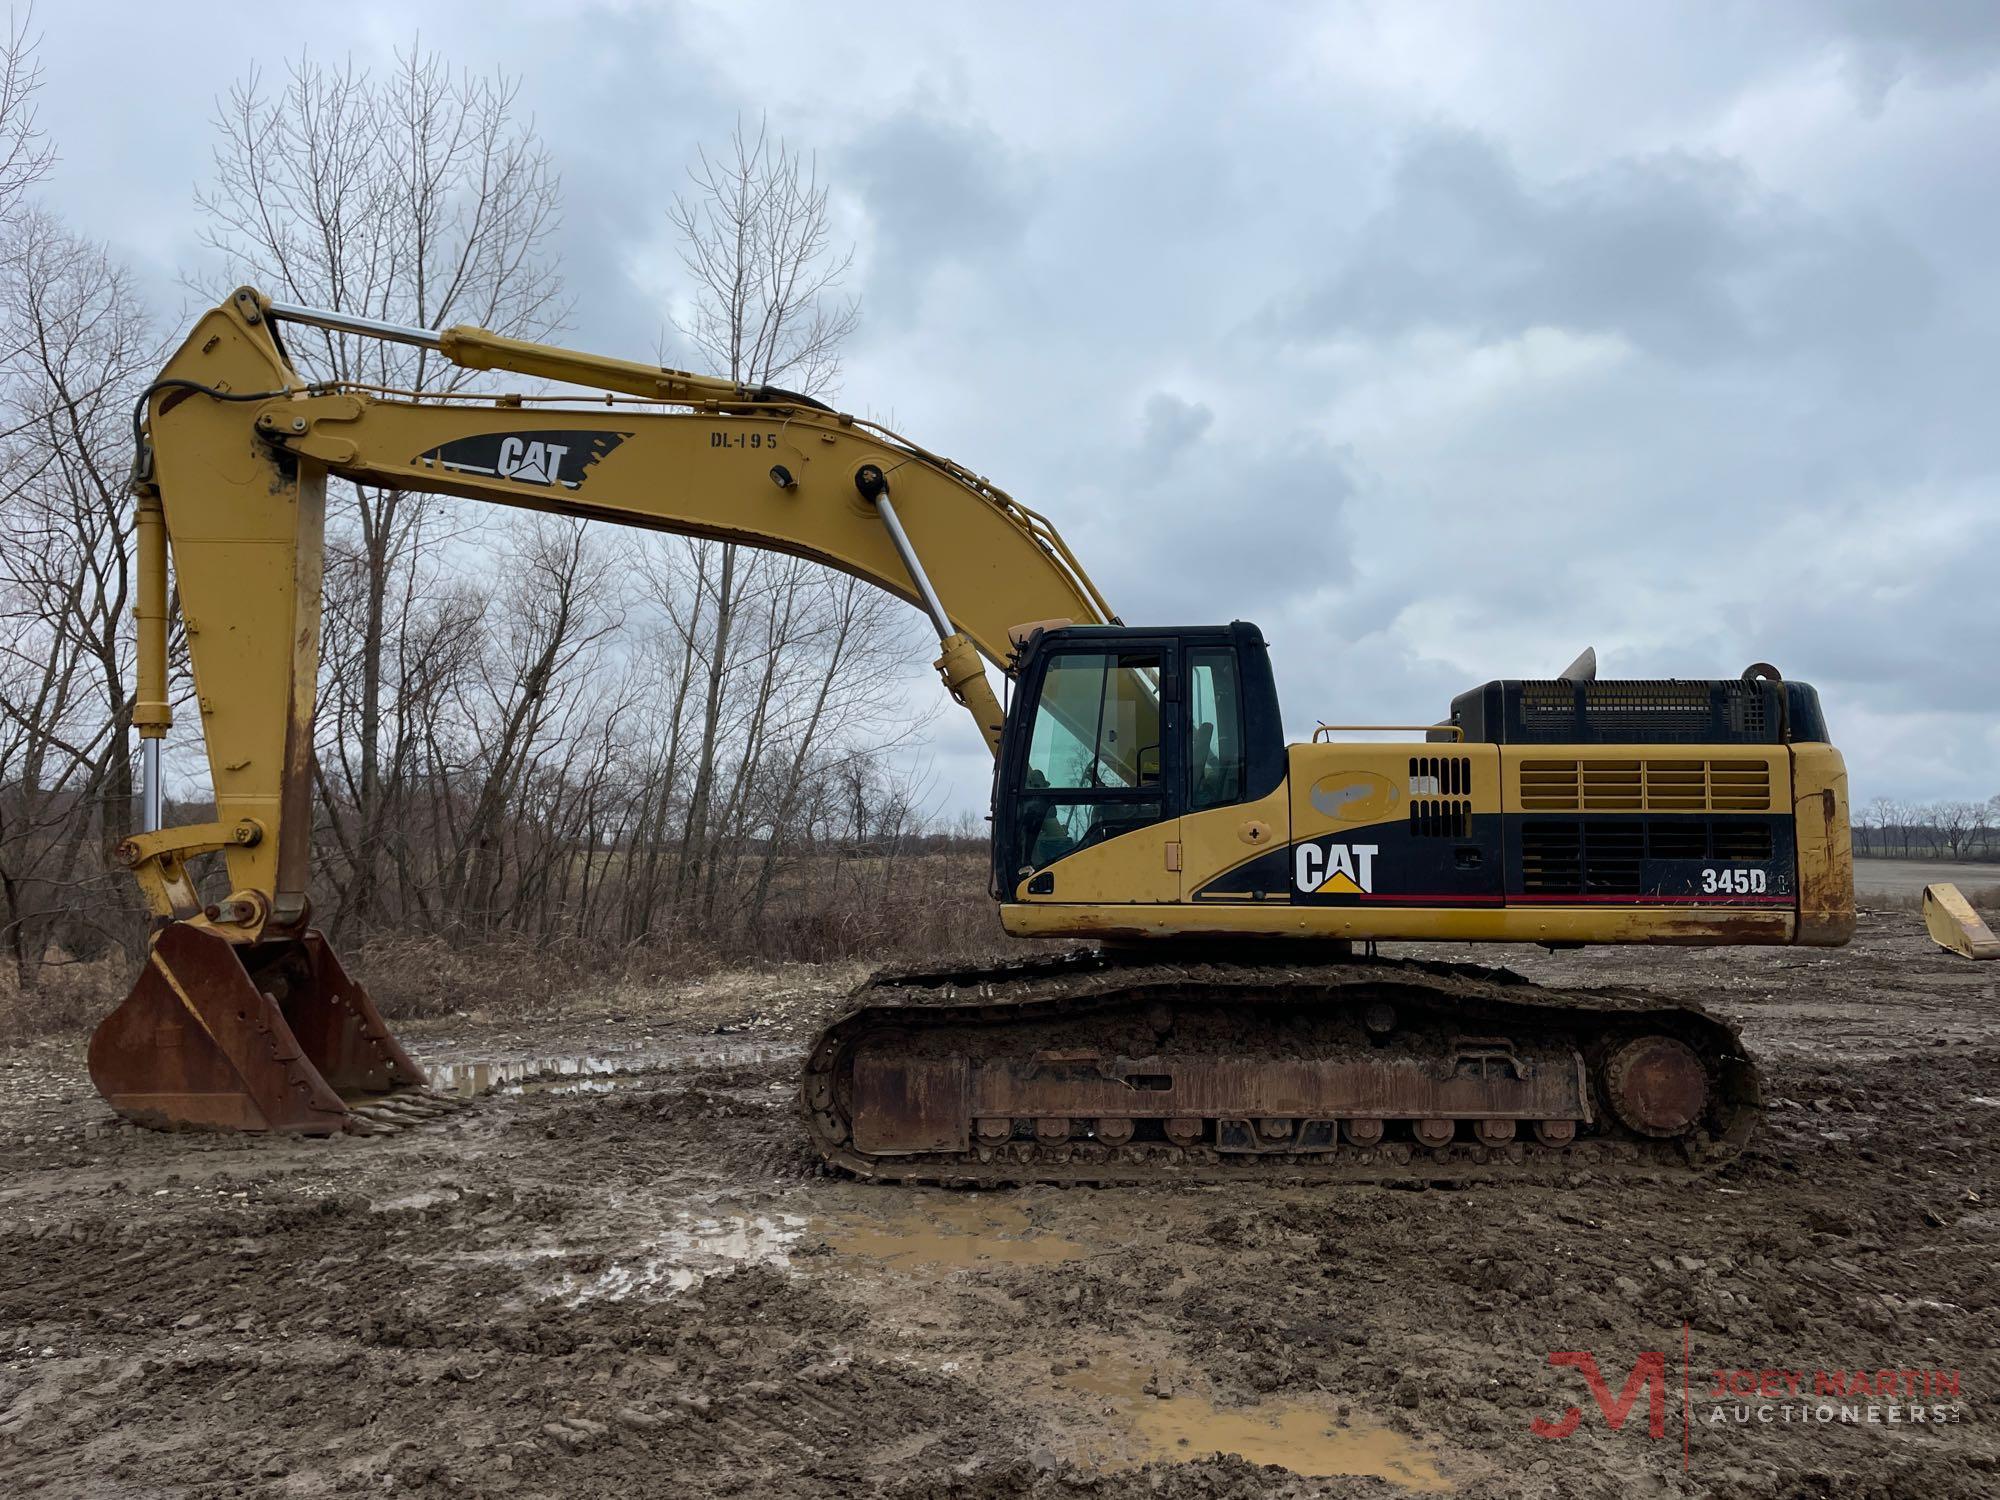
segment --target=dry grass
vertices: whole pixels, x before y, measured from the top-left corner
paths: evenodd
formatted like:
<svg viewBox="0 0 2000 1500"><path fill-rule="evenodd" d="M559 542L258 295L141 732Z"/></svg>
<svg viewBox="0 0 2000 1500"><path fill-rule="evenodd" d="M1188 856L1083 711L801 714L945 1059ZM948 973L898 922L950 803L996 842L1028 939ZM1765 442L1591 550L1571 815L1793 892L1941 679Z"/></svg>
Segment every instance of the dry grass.
<svg viewBox="0 0 2000 1500"><path fill-rule="evenodd" d="M759 930L715 933L674 926L622 949L578 941L550 943L513 937L474 940L446 935L384 935L343 956L351 972L368 986L385 1015L407 1018L469 1013L498 1018L560 1015L581 1009L654 1010L663 995L686 996L701 984L738 972L764 977L821 967L842 983L883 964L956 961L998 953L1006 944L994 905L984 890L985 860L961 855L923 855L895 860L828 860L788 871Z"/></svg>
<svg viewBox="0 0 2000 1500"><path fill-rule="evenodd" d="M33 986L23 989L12 966L0 970L0 1042L14 1042L31 1036L91 1028L123 1000L134 978L132 965L116 953L88 961L70 961L53 954Z"/></svg>
<svg viewBox="0 0 2000 1500"><path fill-rule="evenodd" d="M613 1010L647 1013L713 990L726 974L746 973L755 986L795 989L850 985L869 969L887 963L952 961L998 952L1005 943L993 904L984 892L984 860L962 855L923 855L892 861L847 860L789 872L758 932L716 935L673 928L623 949L577 940L549 942L518 935L380 934L341 952L344 964L370 991L385 1015L404 1019L470 1014L495 1021ZM11 970L0 972L0 1043L91 1028L125 997L136 966L117 955L86 963L69 963L54 955L35 986L23 990Z"/></svg>

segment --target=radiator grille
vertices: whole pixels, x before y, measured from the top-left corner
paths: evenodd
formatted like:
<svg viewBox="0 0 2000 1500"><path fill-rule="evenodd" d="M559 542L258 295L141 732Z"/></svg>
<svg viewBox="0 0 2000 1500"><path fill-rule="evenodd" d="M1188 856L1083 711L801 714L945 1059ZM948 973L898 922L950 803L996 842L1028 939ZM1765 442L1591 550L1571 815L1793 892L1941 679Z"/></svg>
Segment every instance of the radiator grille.
<svg viewBox="0 0 2000 1500"><path fill-rule="evenodd" d="M1602 680L1583 683L1563 681L1524 681L1518 686L1521 739L1559 744L1564 740L1690 743L1723 736L1755 743L1768 740L1770 728L1766 684L1740 681Z"/></svg>
<svg viewBox="0 0 2000 1500"><path fill-rule="evenodd" d="M1760 812L1771 809L1770 767L1764 760L1638 759L1546 760L1532 759L1520 762L1520 799L1523 812L1565 811Z"/></svg>
<svg viewBox="0 0 2000 1500"><path fill-rule="evenodd" d="M1547 821L1524 824L1521 831L1523 889L1526 893L1637 895L1641 886L1641 866L1645 853L1646 828L1641 822Z"/></svg>
<svg viewBox="0 0 2000 1500"><path fill-rule="evenodd" d="M1664 817L1615 821L1539 819L1521 824L1522 892L1529 894L1636 894L1641 890L1642 860L1659 860L1764 862L1774 858L1773 829L1767 821Z"/></svg>

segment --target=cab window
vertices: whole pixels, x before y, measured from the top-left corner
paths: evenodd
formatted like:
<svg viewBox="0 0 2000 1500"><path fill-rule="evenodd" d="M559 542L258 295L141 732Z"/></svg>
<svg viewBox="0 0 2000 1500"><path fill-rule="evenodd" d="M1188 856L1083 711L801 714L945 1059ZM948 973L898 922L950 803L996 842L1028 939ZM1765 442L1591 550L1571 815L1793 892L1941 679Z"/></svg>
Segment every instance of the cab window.
<svg viewBox="0 0 2000 1500"><path fill-rule="evenodd" d="M1055 658L1044 676L1030 743L1026 784L1030 790L1131 790L1158 783L1162 773L1158 687L1161 661L1156 653L1077 653Z"/></svg>
<svg viewBox="0 0 2000 1500"><path fill-rule="evenodd" d="M1190 811L1231 804L1243 800L1245 780L1245 751L1236 652L1232 649L1197 649L1188 654L1188 738L1187 757Z"/></svg>
<svg viewBox="0 0 2000 1500"><path fill-rule="evenodd" d="M1162 749L1160 691L1162 656L1157 651L1064 653L1051 660L1043 676L1035 710L1013 844L1018 866L1037 870L1075 851L1162 821L1167 807Z"/></svg>

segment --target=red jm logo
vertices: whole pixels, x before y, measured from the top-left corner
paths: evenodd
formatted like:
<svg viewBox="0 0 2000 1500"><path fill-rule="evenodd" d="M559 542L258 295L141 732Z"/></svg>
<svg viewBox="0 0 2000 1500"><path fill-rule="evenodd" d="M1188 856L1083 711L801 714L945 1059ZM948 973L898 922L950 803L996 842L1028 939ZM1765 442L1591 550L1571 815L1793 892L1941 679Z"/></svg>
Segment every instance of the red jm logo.
<svg viewBox="0 0 2000 1500"><path fill-rule="evenodd" d="M1571 1367L1580 1371L1601 1413L1612 1431L1621 1431L1642 1392L1649 1392L1650 1436L1656 1439L1664 1437L1665 1419L1666 1371L1664 1355L1659 1352L1641 1352L1624 1384L1622 1391L1614 1398L1593 1354L1587 1351L1558 1351L1548 1354L1548 1363L1556 1368ZM1553 1441L1571 1437L1583 1419L1581 1410L1573 1405L1555 1422L1538 1416L1531 1421L1531 1430L1539 1437Z"/></svg>

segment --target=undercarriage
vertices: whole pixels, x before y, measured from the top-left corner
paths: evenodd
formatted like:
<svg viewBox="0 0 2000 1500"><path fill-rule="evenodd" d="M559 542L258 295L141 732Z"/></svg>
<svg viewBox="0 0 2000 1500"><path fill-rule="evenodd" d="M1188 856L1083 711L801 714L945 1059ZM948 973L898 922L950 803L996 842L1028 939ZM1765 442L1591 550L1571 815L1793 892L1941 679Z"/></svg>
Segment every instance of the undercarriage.
<svg viewBox="0 0 2000 1500"><path fill-rule="evenodd" d="M1698 1007L1630 990L1553 990L1502 969L1381 958L1281 964L1213 955L1180 963L1108 949L984 967L884 971L860 986L850 1009L815 1040L802 1082L802 1102L816 1146L829 1166L868 1180L951 1184L1237 1179L1249 1174L1363 1181L1454 1181L1599 1169L1688 1172L1715 1169L1742 1150L1760 1111L1757 1074L1733 1027Z"/></svg>

